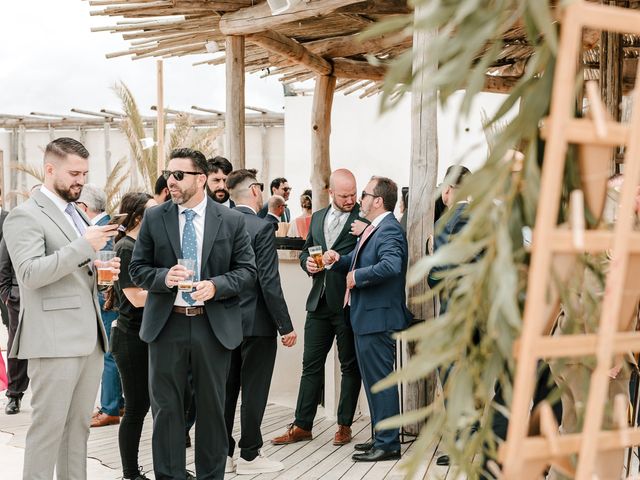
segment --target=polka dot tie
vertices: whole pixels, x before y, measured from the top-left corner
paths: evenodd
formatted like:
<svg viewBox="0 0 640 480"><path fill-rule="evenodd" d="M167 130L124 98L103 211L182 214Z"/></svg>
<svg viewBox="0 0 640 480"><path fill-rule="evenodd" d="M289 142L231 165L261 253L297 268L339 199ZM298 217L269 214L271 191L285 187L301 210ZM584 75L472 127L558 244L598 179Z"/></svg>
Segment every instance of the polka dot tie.
<svg viewBox="0 0 640 480"><path fill-rule="evenodd" d="M182 258L194 260L195 267L194 282L199 280L199 269L197 257L197 240L195 228L193 221L196 214L193 210L188 209L183 212L186 220L182 237ZM191 296L191 292L182 292L182 297L189 305L193 305L195 301Z"/></svg>

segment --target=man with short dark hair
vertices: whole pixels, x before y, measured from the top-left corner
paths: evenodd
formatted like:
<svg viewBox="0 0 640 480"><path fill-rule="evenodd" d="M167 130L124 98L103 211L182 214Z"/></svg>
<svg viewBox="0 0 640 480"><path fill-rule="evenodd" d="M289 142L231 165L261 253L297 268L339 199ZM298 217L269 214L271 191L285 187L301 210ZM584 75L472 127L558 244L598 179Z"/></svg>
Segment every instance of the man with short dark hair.
<svg viewBox="0 0 640 480"><path fill-rule="evenodd" d="M155 183L154 190L154 199L158 205L163 203L169 200L170 198L169 190L167 186L167 181L162 174L157 179Z"/></svg>
<svg viewBox="0 0 640 480"><path fill-rule="evenodd" d="M256 258L257 274L256 288L243 291L240 296L240 305L242 310L243 340L241 345L233 351L230 370L227 382L227 393L225 405L225 414L229 446L226 472L234 472L234 467L237 474L249 474L272 473L284 469L282 463L270 459L261 453L263 442L260 428L267 402L277 351L277 333L281 335L282 344L286 347L294 346L297 338L282 291L278 267L278 257L273 232L268 222L256 216L263 203L263 184L257 182L255 170L240 169L231 173L227 180L227 185L236 204L235 209L245 215L246 226ZM241 422L240 457L235 466L232 458L235 446L232 434L237 403L240 390L242 390Z"/></svg>
<svg viewBox="0 0 640 480"><path fill-rule="evenodd" d="M272 180L270 187L271 196L277 195L283 198L286 203L289 199L291 189L286 178L282 177L279 177ZM279 222L291 222L291 215L288 207L285 207L284 212L281 214ZM258 212L258 216L262 218L266 217L269 211L268 201L264 203L264 204L262 209Z"/></svg>
<svg viewBox="0 0 640 480"><path fill-rule="evenodd" d="M236 204L230 198L229 192L226 183L227 178L233 169L231 162L227 159L221 156L217 156L208 160L209 171L207 181L207 194L215 201L232 209Z"/></svg>
<svg viewBox="0 0 640 480"><path fill-rule="evenodd" d="M87 443L90 419L102 371L103 355L109 346L100 316L95 272L93 266L96 254L116 232L117 225L91 226L88 218L74 205L81 193L88 170L89 153L81 143L71 138L58 138L47 145L44 156L45 180L39 191L34 191L28 200L11 211L4 224L4 236L20 289L21 315L10 356L29 360L28 369L32 392L32 422L27 433L24 460L23 478L27 480L51 480L55 469L58 479L86 479ZM112 263L116 280L119 272L119 258Z"/></svg>
<svg viewBox="0 0 640 480"><path fill-rule="evenodd" d="M347 274L346 281L347 290L344 301L354 333L357 357L371 414L371 424L375 427L382 421L399 414L399 400L396 385L373 394L372 387L393 372L396 355L396 342L392 334L407 327L412 317L406 305L405 282L408 259L407 237L393 214L397 199L397 185L391 179L373 176L361 194L361 215L371 222L361 235L353 251L345 256L333 250L325 251L324 260L330 269ZM398 427L375 431L373 442L356 445L356 449L363 451L352 456L353 461L373 462L385 460L396 460L400 458L400 444Z"/></svg>
<svg viewBox="0 0 640 480"><path fill-rule="evenodd" d="M171 158L164 173L172 200L146 211L135 246L130 267L130 274L135 283L149 292L145 305L140 333L141 339L149 344L149 375L150 397L154 422L152 445L155 478L159 480L191 479L195 477L186 472L185 443L184 394L188 373L191 368L198 411L204 412L196 418L195 458L197 478L201 480L223 479L228 448L224 414L225 387L232 351L241 344L243 336L239 293L253 287L256 272L255 261L243 214L217 204L205 192L208 167L206 159L198 150L183 148L171 152ZM192 275L194 281L192 291L178 291L178 284ZM196 264L195 269L189 272L177 259L190 259Z"/></svg>

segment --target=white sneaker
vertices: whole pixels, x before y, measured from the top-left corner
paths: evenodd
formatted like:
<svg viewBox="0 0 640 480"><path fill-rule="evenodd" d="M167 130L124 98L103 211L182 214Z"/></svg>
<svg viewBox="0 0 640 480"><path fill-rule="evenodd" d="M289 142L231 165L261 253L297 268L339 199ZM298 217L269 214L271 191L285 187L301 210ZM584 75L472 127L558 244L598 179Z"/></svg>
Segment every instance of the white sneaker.
<svg viewBox="0 0 640 480"><path fill-rule="evenodd" d="M235 472L236 468L236 465L232 457L227 457L226 462L225 469L225 473L231 473Z"/></svg>
<svg viewBox="0 0 640 480"><path fill-rule="evenodd" d="M251 475L265 473L274 473L284 469L284 465L280 462L271 460L260 451L259 455L253 461L247 461L241 458L237 459L236 470L236 474L241 475Z"/></svg>

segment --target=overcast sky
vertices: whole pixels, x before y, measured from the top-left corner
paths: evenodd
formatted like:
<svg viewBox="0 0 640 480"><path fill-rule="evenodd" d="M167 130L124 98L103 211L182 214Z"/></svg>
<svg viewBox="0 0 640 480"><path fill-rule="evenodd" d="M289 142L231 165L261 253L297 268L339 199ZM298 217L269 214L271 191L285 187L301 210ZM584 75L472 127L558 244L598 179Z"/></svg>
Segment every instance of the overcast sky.
<svg viewBox="0 0 640 480"><path fill-rule="evenodd" d="M152 114L148 107L156 103L156 60L152 58L132 61L130 56L105 59L105 53L126 50L129 46L120 35L106 32L92 33L90 27L114 25L118 18L88 15L91 9L85 0L1 0L0 27L0 113L25 114L33 111L67 114L72 107L94 110L105 108L120 110L119 101L110 88L119 80L124 81L133 92L144 114ZM224 66L191 66L205 56L190 56L164 60L165 106L177 109L188 109L193 105L224 110L225 100L225 81ZM248 105L264 107L277 111L281 111L284 101L281 84L274 78L262 79L257 75L248 75L246 85L246 101Z"/></svg>

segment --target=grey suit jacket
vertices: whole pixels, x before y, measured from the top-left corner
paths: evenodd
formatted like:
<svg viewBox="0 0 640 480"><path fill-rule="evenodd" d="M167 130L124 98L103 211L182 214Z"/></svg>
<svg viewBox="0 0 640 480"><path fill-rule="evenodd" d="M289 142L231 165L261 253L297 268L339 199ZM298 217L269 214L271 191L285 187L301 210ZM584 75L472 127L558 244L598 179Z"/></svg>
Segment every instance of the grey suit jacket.
<svg viewBox="0 0 640 480"><path fill-rule="evenodd" d="M96 255L90 244L75 231L58 208L41 191L33 192L29 200L11 211L3 226L4 236L21 292L20 321L10 356L22 359L46 357L73 357L90 355L94 349L99 339L104 350L108 346L107 339L100 317L96 281L92 263ZM88 220L80 210L79 212L89 225Z"/></svg>

